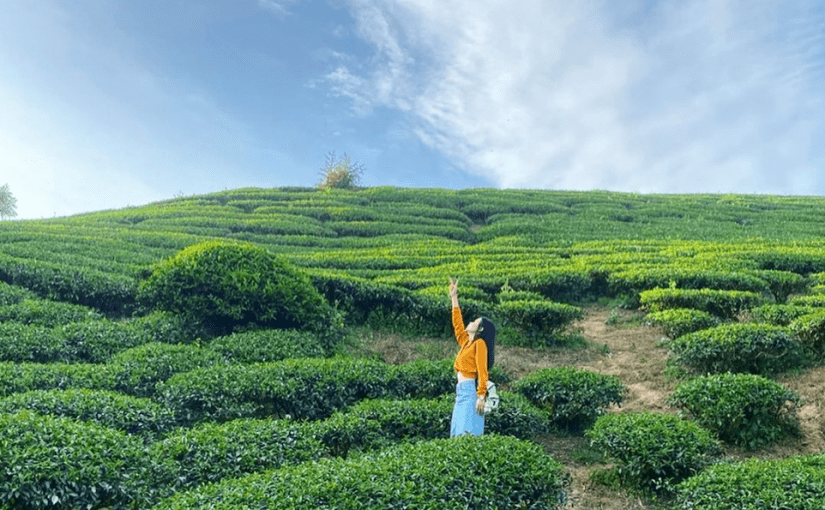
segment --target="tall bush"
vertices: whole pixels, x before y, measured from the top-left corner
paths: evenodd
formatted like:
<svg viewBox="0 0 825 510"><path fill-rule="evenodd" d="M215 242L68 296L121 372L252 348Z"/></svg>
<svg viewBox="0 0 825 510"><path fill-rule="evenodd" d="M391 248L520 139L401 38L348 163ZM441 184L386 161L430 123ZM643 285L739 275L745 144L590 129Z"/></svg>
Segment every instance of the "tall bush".
<svg viewBox="0 0 825 510"><path fill-rule="evenodd" d="M232 333L238 326L253 324L276 328L309 328L319 330L334 329L338 324L333 310L313 286L309 277L294 267L285 259L255 245L221 240L204 242L185 249L173 257L155 265L151 275L139 285L139 300L143 305L180 314L191 319L212 331L222 334Z"/></svg>

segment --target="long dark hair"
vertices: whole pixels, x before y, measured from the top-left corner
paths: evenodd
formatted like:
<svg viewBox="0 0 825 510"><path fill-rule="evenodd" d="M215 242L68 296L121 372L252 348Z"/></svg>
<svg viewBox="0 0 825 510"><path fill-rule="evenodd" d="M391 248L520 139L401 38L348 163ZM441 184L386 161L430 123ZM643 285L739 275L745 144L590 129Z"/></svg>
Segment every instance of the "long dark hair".
<svg viewBox="0 0 825 510"><path fill-rule="evenodd" d="M481 324L482 331L478 336L484 341L487 347L487 368L488 372L493 366L495 361L495 346L496 328L495 324L486 317L482 317Z"/></svg>

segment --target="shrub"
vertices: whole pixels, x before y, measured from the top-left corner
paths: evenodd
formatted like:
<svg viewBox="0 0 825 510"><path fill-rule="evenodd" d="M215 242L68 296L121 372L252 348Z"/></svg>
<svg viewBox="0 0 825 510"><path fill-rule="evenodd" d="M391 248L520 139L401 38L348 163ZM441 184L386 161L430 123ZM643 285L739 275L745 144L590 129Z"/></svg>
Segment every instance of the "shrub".
<svg viewBox="0 0 825 510"><path fill-rule="evenodd" d="M709 432L696 424L673 415L653 413L646 411L623 414L608 414L600 417L586 434L591 440L591 444L616 461L616 472L623 483L656 492L671 492L677 483L699 472L711 463L723 450Z"/></svg>
<svg viewBox="0 0 825 510"><path fill-rule="evenodd" d="M11 414L0 414L0 442L3 446L3 454L0 458L0 504L3 508L30 509L50 508L71 510L79 508L116 508L139 507L146 502L154 489L144 484L150 472L150 466L141 440L93 423L79 422L66 418L41 415L26 410Z"/></svg>
<svg viewBox="0 0 825 510"><path fill-rule="evenodd" d="M3 281L0 281L0 306L6 306L16 304L26 299L36 299L37 295L33 292L23 287L9 284Z"/></svg>
<svg viewBox="0 0 825 510"><path fill-rule="evenodd" d="M825 310L817 310L797 318L790 324L790 329L802 343L805 348L814 358L821 359L825 354Z"/></svg>
<svg viewBox="0 0 825 510"><path fill-rule="evenodd" d="M571 305L546 301L503 301L498 306L498 313L519 333L505 342L506 337L502 337L503 344L531 347L540 347L554 344L558 342L558 335L564 331L572 322L583 318L585 313L579 308Z"/></svg>
<svg viewBox="0 0 825 510"><path fill-rule="evenodd" d="M222 241L209 241L186 248L173 257L155 265L151 275L139 285L139 301L147 306L180 314L219 333L230 333L238 326L253 324L276 328L302 328L331 329L336 323L333 311L314 287L308 277L294 267L285 259L253 244Z"/></svg>
<svg viewBox="0 0 825 510"><path fill-rule="evenodd" d="M820 510L825 507L825 454L790 457L779 460L768 460L753 458L741 462L712 465L702 472L680 483L677 489L676 508L687 510L710 508L717 510L763 509Z"/></svg>
<svg viewBox="0 0 825 510"><path fill-rule="evenodd" d="M755 321L780 326L789 326L794 320L815 310L814 308L806 306L779 304L767 304L750 310L751 318Z"/></svg>
<svg viewBox="0 0 825 510"><path fill-rule="evenodd" d="M318 185L319 188L324 189L335 188L340 189L353 190L360 186L360 181L363 171L363 167L360 163L351 161L349 157L345 154L340 158L335 156L334 151L327 155L324 167L321 170L322 180Z"/></svg>
<svg viewBox="0 0 825 510"><path fill-rule="evenodd" d="M69 389L65 390L38 390L14 395L0 399L0 411L10 413L25 409L39 413L66 417L93 422L106 427L121 430L131 435L139 435L151 440L171 430L175 422L174 414L169 410L150 400L127 396L108 390Z"/></svg>
<svg viewBox="0 0 825 510"><path fill-rule="evenodd" d="M289 417L299 419L321 419L358 400L383 396L387 393L385 381L391 366L381 362L346 358L308 359L290 359L277 362L204 368L174 375L168 380L158 384L158 399L169 407L175 409L183 423L194 423L208 420L225 421L240 418Z"/></svg>
<svg viewBox="0 0 825 510"><path fill-rule="evenodd" d="M178 373L191 371L197 369L223 364L223 359L219 353L191 344L168 344L156 342L151 342L146 344L123 351L115 355L108 361L107 365L117 368L117 375L114 388L118 391L135 396L148 397L154 396L157 383L164 381Z"/></svg>
<svg viewBox="0 0 825 510"><path fill-rule="evenodd" d="M746 291L761 294L769 291L769 286L765 280L755 275L742 272L712 270L666 266L664 267L646 267L614 272L607 277L607 286L609 295L614 296L628 295L632 296L639 295L643 292L657 288L666 288L671 285L686 290L712 289L726 291Z"/></svg>
<svg viewBox="0 0 825 510"><path fill-rule="evenodd" d="M798 296L790 300L789 304L794 305L800 306L815 307L825 307L825 294L811 294L813 295Z"/></svg>
<svg viewBox="0 0 825 510"><path fill-rule="evenodd" d="M670 346L673 353L673 361L682 365L692 372L698 374L712 374L729 372L768 375L779 373L799 366L804 358L801 346L795 339L789 329L778 326L748 323L722 325L688 334L675 339Z"/></svg>
<svg viewBox="0 0 825 510"><path fill-rule="evenodd" d="M597 418L606 412L606 408L613 404L620 405L627 390L618 377L570 367L555 367L536 371L515 382L512 386L513 391L523 395L535 404L549 410L553 425L562 429L578 433L583 431L595 422Z"/></svg>
<svg viewBox="0 0 825 510"><path fill-rule="evenodd" d="M16 322L29 325L34 325L52 328L56 326L90 319L101 318L100 314L94 309L81 305L36 299L24 299L18 303L0 306L0 322Z"/></svg>
<svg viewBox="0 0 825 510"><path fill-rule="evenodd" d="M713 432L723 441L750 450L761 448L783 438L796 430L795 418L796 406L801 400L796 393L779 384L757 375L728 373L699 377L680 385L669 399L670 403L688 412L698 424Z"/></svg>
<svg viewBox="0 0 825 510"><path fill-rule="evenodd" d="M152 342L160 341L174 343L193 340L187 334L190 330L180 317L164 313L153 313L148 316L120 321L103 320L89 320L65 325L55 330L65 341L68 358L75 361L98 363L105 362L118 352Z"/></svg>
<svg viewBox="0 0 825 510"><path fill-rule="evenodd" d="M378 361L337 357L322 358L289 359L276 362L211 367L178 374L158 385L158 399L177 411L185 424L208 420L225 421L238 418L289 417L297 419L322 419L358 401L369 398L432 398L455 390L455 373L449 360L438 362L421 360L401 365L391 365Z"/></svg>
<svg viewBox="0 0 825 510"><path fill-rule="evenodd" d="M39 297L55 301L62 301L92 307L112 316L122 316L131 310L134 304L135 288L133 277L116 275L73 265L45 262L40 260L11 258L7 260L0 259L0 279L14 285L27 288Z"/></svg>
<svg viewBox="0 0 825 510"><path fill-rule="evenodd" d="M0 361L28 362L45 363L60 361L68 361L69 356L65 344L65 339L55 333L49 328L13 323L0 323Z"/></svg>
<svg viewBox="0 0 825 510"><path fill-rule="evenodd" d="M806 287L806 281L804 277L799 274L787 271L773 270L758 270L753 273L758 277L764 279L768 283L771 293L777 303L784 303L787 299L789 295L803 292Z"/></svg>
<svg viewBox="0 0 825 510"><path fill-rule="evenodd" d="M43 389L67 389L71 388L112 389L118 376L118 368L106 365L51 363L24 363L0 362L0 397L22 392Z"/></svg>
<svg viewBox="0 0 825 510"><path fill-rule="evenodd" d="M507 301L544 301L544 296L538 292L526 291L519 291L508 289L500 292L497 296L500 303ZM464 290L462 287L462 295L464 294Z"/></svg>
<svg viewBox="0 0 825 510"><path fill-rule="evenodd" d="M766 303L766 298L762 295L749 291L697 289L654 288L640 293L640 307L647 312L652 312L675 308L690 308L704 311L723 319L734 319L741 312Z"/></svg>
<svg viewBox="0 0 825 510"><path fill-rule="evenodd" d="M688 308L673 308L647 314L645 318L649 323L656 325L662 328L667 336L672 339L677 338L685 334L720 325L721 321L716 317L704 311Z"/></svg>
<svg viewBox="0 0 825 510"><path fill-rule="evenodd" d="M511 437L484 435L427 441L388 448L367 456L348 459L333 459L301 464L202 487L186 493L181 493L160 503L155 509L220 507L227 510L245 508L351 508L383 510L390 508L426 508L434 510L514 508L550 509L564 501L561 465L543 452L538 445Z"/></svg>
<svg viewBox="0 0 825 510"><path fill-rule="evenodd" d="M219 354L228 361L239 363L248 363L274 361L290 358L300 358L323 357L327 354L318 336L311 332L291 330L266 329L237 333L213 339L208 345L209 349Z"/></svg>
<svg viewBox="0 0 825 510"><path fill-rule="evenodd" d="M322 443L305 432L305 428L294 422L286 420L239 419L220 424L211 423L203 424L191 429L181 429L152 445L150 453L156 464L167 466L160 473L158 484L180 490L227 478L235 478L250 473L274 469L287 465L319 460L326 451Z"/></svg>
<svg viewBox="0 0 825 510"><path fill-rule="evenodd" d="M368 450L377 449L403 441L417 441L449 437L452 412L455 397L450 394L433 399L392 400L388 399L364 400L342 411L336 412L331 418L313 424L314 431L334 455L345 456L353 448ZM485 418L485 433L512 436L525 439L548 432L549 416L524 397L514 393L503 391L498 393L501 400L499 409Z"/></svg>
<svg viewBox="0 0 825 510"><path fill-rule="evenodd" d="M446 294L440 298L434 297L391 285L357 278L326 274L316 274L312 276L314 284L330 303L335 304L336 308L344 313L347 324L367 324L376 329L386 329L402 326L405 332L438 336L452 332L449 311L449 302ZM467 306L465 301L461 306Z"/></svg>

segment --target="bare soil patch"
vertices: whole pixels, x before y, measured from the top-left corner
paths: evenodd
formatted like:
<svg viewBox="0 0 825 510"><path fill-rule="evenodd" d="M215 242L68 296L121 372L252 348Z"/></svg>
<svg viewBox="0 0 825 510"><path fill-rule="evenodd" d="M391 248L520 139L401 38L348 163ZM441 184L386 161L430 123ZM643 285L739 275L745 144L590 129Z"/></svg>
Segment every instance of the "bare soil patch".
<svg viewBox="0 0 825 510"><path fill-rule="evenodd" d="M668 349L663 345L664 335L659 328L644 325L636 312L600 307L587 307L584 319L574 324L588 342L589 347L584 349L557 348L542 350L497 346L496 363L517 379L538 369L556 366L570 366L618 376L630 390L621 406L615 406L608 412L648 411L670 413L677 412L665 402L679 382L665 376ZM615 491L591 480L593 470L610 467L599 462L598 455L590 449L588 439L578 436L547 435L536 439L551 455L565 466L570 476L567 507L588 510L622 510L656 508L656 504L642 499L637 496ZM755 452L746 452L730 447L725 453L732 458L760 457L777 458L825 451L825 366L799 374L787 375L777 381L797 392L803 398L799 411L800 436ZM389 363L401 363L424 357L439 359L455 356L455 343L439 339L403 340L396 336L377 335L364 343L364 347Z"/></svg>

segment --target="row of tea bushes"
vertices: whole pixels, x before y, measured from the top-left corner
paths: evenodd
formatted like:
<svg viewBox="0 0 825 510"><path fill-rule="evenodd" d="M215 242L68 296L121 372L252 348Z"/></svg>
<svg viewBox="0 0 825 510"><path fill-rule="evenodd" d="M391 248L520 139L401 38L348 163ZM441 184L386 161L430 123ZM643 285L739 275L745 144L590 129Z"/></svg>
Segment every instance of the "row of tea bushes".
<svg viewBox="0 0 825 510"><path fill-rule="evenodd" d="M351 508L384 510L388 508L429 508L433 510L463 508L489 509L498 508L518 508L551 509L564 502L562 466L534 443L505 436L486 435L434 440L386 448L373 454L346 459L329 459L223 481L178 494L153 507L157 510L204 508L240 509L245 508Z"/></svg>
<svg viewBox="0 0 825 510"><path fill-rule="evenodd" d="M55 362L76 362L103 363L117 353L127 349L152 342L185 343L194 341L196 331L186 322L173 314L154 313L143 317L118 321L101 318L89 318L76 322L69 322L53 327L9 321L0 323L0 361L51 363ZM54 310L61 310L63 306L57 305ZM85 316L87 312L81 309L79 313Z"/></svg>
<svg viewBox="0 0 825 510"><path fill-rule="evenodd" d="M204 423L189 429L181 429L151 446L150 454L158 465L163 467L158 485L165 485L178 490L224 479L327 457L347 457L359 452L377 451L401 442L414 442L449 437L450 417L453 403L452 398L445 396L435 399L391 400L365 400L324 420L306 421L243 418L222 423ZM503 391L501 412L490 415L485 426L485 433L529 439L548 430L547 415L519 395Z"/></svg>
<svg viewBox="0 0 825 510"><path fill-rule="evenodd" d="M150 442L173 430L177 425L175 414L169 409L149 399L129 396L110 390L67 389L65 390L38 390L16 394L0 399L0 413L13 413L24 410L42 414L61 416L83 421L92 422L102 426L123 431L130 435L143 437Z"/></svg>
<svg viewBox="0 0 825 510"><path fill-rule="evenodd" d="M205 423L190 429L179 429L161 438L157 435L160 428L170 429L169 413L160 413L151 402L101 391L68 390L60 392L32 392L0 400L1 418L0 440L5 447L0 472L0 505L7 504L15 508L75 508L80 507L143 508L153 499L207 483L305 462L312 463L328 456L346 456L354 451L380 451L399 442L419 442L448 436L452 399L446 396L433 400L392 401L386 400L364 401L325 420L304 422L292 420L242 419L221 423ZM487 428L489 434L529 439L548 430L547 415L520 395L502 392L502 411L489 417ZM141 436L152 444L145 444L131 434ZM84 483L83 490L71 490Z"/></svg>
<svg viewBox="0 0 825 510"><path fill-rule="evenodd" d="M436 361L420 360L401 365L393 365L373 360L336 357L320 359L287 359L279 362L238 365L214 366L177 374L157 386L157 400L175 411L183 423L192 424L207 421L225 421L245 417L289 417L295 419L321 419L358 401L371 398L418 398L433 397L455 391L455 378L451 360ZM492 377L499 379L494 371Z"/></svg>

